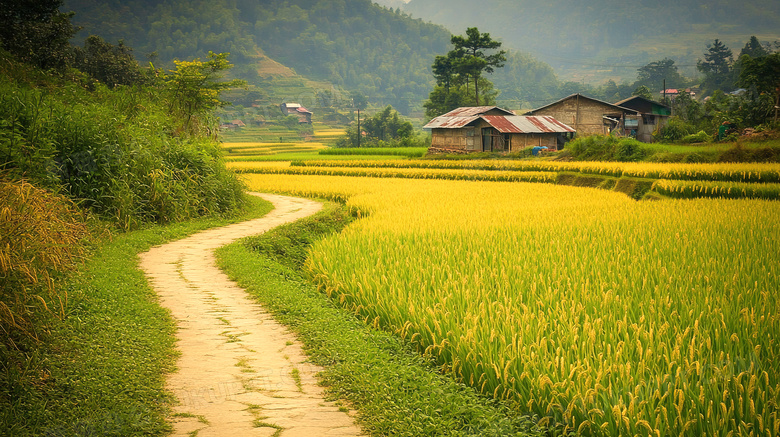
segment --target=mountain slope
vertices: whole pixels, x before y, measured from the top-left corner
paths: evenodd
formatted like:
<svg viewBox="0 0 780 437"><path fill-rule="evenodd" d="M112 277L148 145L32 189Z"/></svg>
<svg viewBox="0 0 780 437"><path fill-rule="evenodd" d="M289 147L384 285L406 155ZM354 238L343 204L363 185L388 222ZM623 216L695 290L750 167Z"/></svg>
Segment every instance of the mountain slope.
<svg viewBox="0 0 780 437"><path fill-rule="evenodd" d="M61 10L77 12L72 22L85 28L81 35L97 34L110 41L124 39L126 44L135 48L137 57L142 60L147 54L156 52L158 62L168 65L172 60L205 56L208 51L231 53L231 61L236 65L235 74L252 82L257 82L258 51L311 79L328 81L338 86L360 90L375 102L390 103L402 109L425 98L433 83L430 67L434 56L448 51L450 34L442 27L412 19L406 14L394 12L365 0L209 0L162 0L67 0Z"/></svg>
<svg viewBox="0 0 780 437"><path fill-rule="evenodd" d="M730 0L655 0L641 0L630 2L611 0L551 0L544 2L525 0L483 0L477 8L468 0L412 0L402 8L414 16L442 24L455 33L462 33L467 27L476 26L503 40L506 46L533 54L552 65L558 70L604 70L616 65L631 66L613 72L626 78L635 78L637 66L666 57L676 59L679 64L693 66L706 50L706 44L717 38L726 41L737 53L750 35L758 35L762 41L780 40L780 2L773 0L757 0L749 2ZM694 68L688 68L688 74L696 73Z"/></svg>

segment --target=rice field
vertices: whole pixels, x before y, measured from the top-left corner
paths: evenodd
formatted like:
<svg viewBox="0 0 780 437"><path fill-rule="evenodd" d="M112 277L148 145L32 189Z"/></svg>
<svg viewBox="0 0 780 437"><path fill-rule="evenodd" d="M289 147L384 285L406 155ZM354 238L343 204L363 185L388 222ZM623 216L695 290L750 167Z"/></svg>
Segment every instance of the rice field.
<svg viewBox="0 0 780 437"><path fill-rule="evenodd" d="M250 189L340 199L361 218L340 234L314 245L306 269L322 290L371 325L396 333L433 359L450 374L479 391L513 405L520 411L534 413L541 425L585 435L780 436L780 398L780 249L780 202L739 199L669 199L658 202L637 202L617 192L547 184L280 174L244 174Z"/></svg>

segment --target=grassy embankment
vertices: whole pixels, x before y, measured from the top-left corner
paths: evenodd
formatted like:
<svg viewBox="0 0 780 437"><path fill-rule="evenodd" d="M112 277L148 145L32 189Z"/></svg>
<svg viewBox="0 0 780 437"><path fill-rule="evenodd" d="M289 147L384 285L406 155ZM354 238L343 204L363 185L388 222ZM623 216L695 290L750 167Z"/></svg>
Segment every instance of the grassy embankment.
<svg viewBox="0 0 780 437"><path fill-rule="evenodd" d="M120 436L164 435L170 430L166 420L172 399L164 387L164 374L173 370L175 361L174 340L175 327L167 312L159 307L154 293L137 267L137 254L159 244L186 236L200 230L262 216L272 209L270 203L254 197L248 200L250 207L241 214L225 218L204 218L167 225L157 225L118 235L99 244L75 274L63 280L62 288L67 290L68 302L64 319L53 321L44 342L32 351L4 350L5 357L12 357L1 366L2 378L0 385L0 434L18 436L61 436L86 435Z"/></svg>

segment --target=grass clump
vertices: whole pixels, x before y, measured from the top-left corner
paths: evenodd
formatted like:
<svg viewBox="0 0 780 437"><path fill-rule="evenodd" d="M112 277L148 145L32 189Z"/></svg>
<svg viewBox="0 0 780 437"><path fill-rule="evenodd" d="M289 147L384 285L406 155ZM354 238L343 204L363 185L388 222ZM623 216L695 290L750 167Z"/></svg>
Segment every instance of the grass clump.
<svg viewBox="0 0 780 437"><path fill-rule="evenodd" d="M72 269L86 252L82 242L89 234L81 213L72 202L63 197L35 187L24 181L7 181L0 179L0 329L4 334L2 342L13 349L20 335L38 339L38 331L47 329L40 319L48 314L63 314L68 293L54 287L54 281L59 273Z"/></svg>
<svg viewBox="0 0 780 437"><path fill-rule="evenodd" d="M348 223L348 215L335 205L329 205L318 215L217 250L218 263L225 271L269 310L280 321L296 332L315 363L326 367L322 378L330 396L347 400L358 412L359 421L365 430L375 435L414 436L426 435L497 436L538 434L531 419L506 406L477 395L472 389L436 372L433 366L396 337L383 331L372 329L348 313L340 309L309 282L296 267L301 264L299 255L315 236L321 237L338 230ZM279 262L282 253L292 254L292 259ZM306 236L302 238L290 237L296 231ZM294 249L290 245L302 245Z"/></svg>

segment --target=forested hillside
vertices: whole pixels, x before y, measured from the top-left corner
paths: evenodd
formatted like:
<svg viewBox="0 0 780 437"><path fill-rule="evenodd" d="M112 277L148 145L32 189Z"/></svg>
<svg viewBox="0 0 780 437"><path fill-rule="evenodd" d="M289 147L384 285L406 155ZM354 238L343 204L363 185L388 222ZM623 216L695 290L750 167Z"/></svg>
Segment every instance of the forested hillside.
<svg viewBox="0 0 780 437"><path fill-rule="evenodd" d="M370 103L379 107L390 104L405 114L419 108L434 85L430 67L434 58L450 49L450 32L442 27L411 18L408 14L372 3L368 0L216 0L212 1L154 0L67 0L61 10L75 12L74 23L83 27L79 37L96 34L111 42L123 39L127 45L134 48L136 57L143 63L151 60L157 65L169 65L173 59L186 59L205 56L208 51L231 53L229 60L237 66L232 73L265 91L271 89L280 81L270 82L263 69L258 76L258 66L270 58L310 79L328 82L347 91L358 90L369 98ZM500 69L492 77L506 105L517 107L561 96L560 85L550 66L524 54L513 53L509 57L506 68ZM274 104L272 95L266 104Z"/></svg>
<svg viewBox="0 0 780 437"><path fill-rule="evenodd" d="M77 12L72 22L85 28L80 35L97 34L109 41L124 39L126 44L135 48L136 55L142 62L149 53L156 53L155 61L166 65L172 60L204 56L208 50L231 53L231 62L236 64L235 74L252 82L258 81L256 66L261 52L304 76L352 89L357 89L375 99L403 107L405 102L420 100L430 91L432 80L429 67L434 56L447 50L450 34L442 27L423 22L374 4L367 0L306 0L284 1L276 0L150 1L72 0L66 2L61 10Z"/></svg>
<svg viewBox="0 0 780 437"><path fill-rule="evenodd" d="M569 77L586 78L582 71L614 70L609 72L630 80L635 76L636 66L667 57L675 59L679 65L688 65L690 74L694 74L696 61L714 38L719 38L731 46L742 46L751 34L764 41L780 40L780 2L773 0L757 0L749 2L726 0L633 1L595 0L586 2L575 0L551 0L544 2L525 0L487 0L480 2L478 7L468 0L412 0L402 8L412 15L444 25L454 33L463 32L467 27L476 26L503 40L505 47L530 53L553 65L557 71Z"/></svg>

